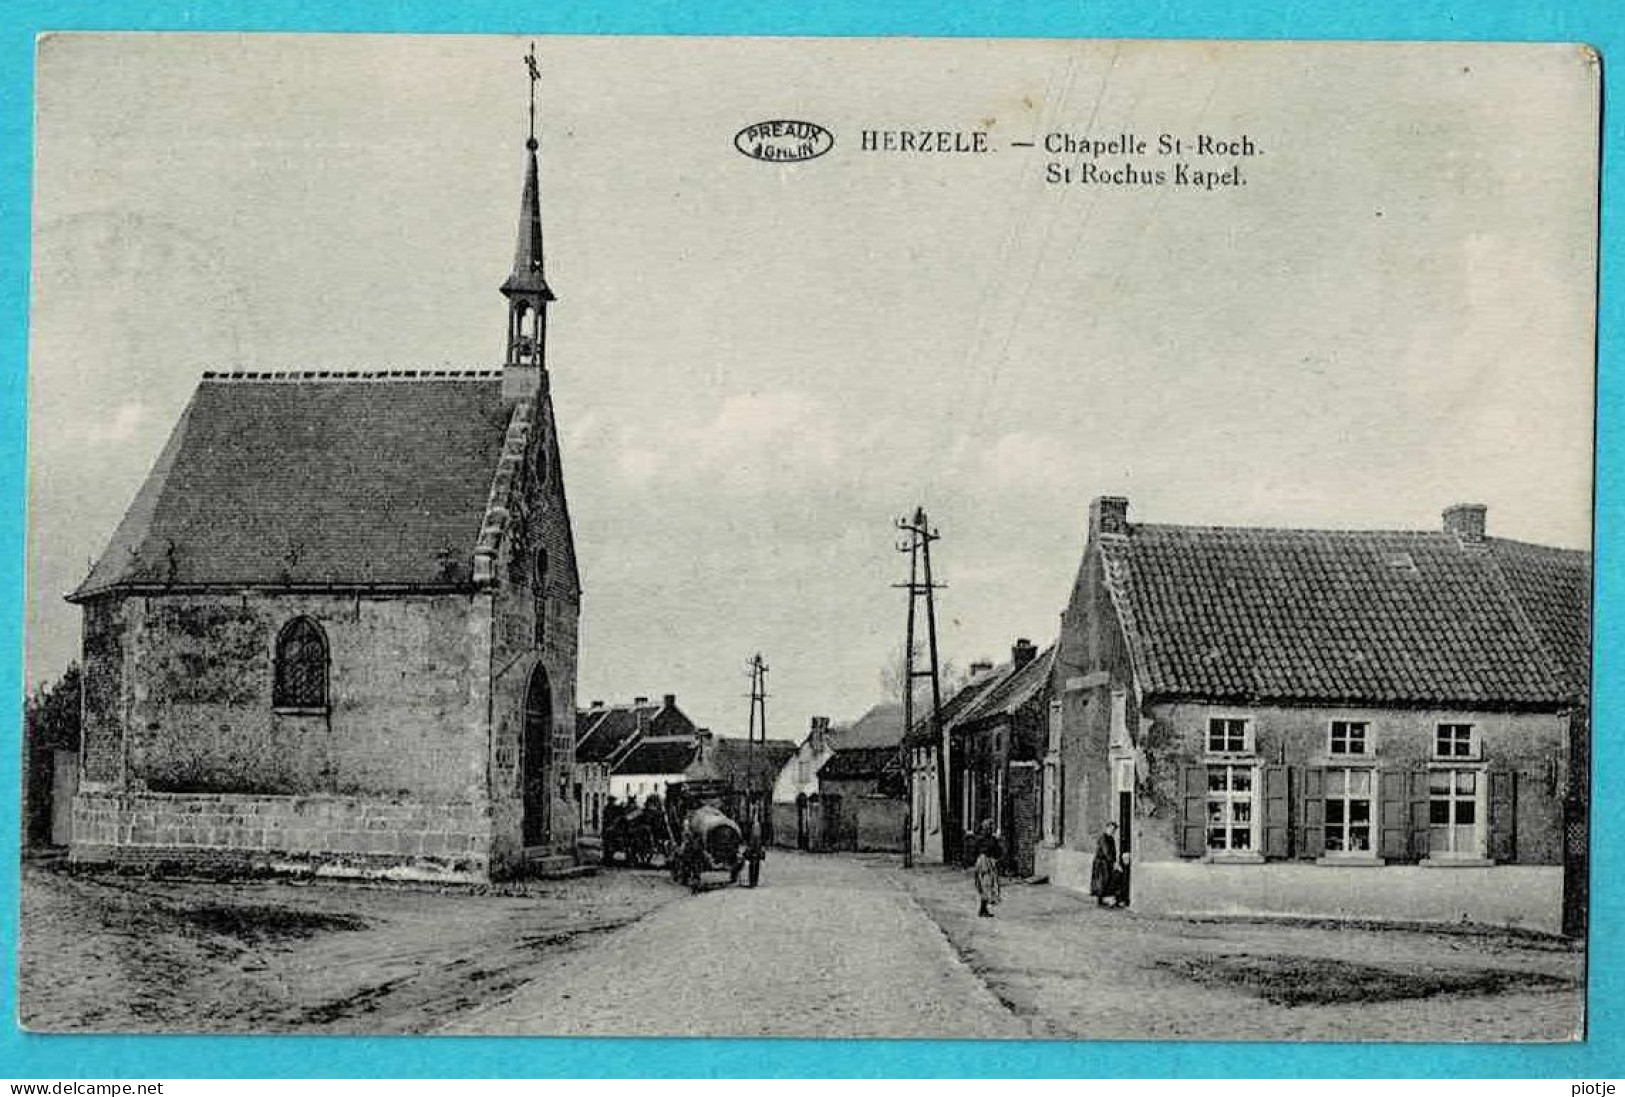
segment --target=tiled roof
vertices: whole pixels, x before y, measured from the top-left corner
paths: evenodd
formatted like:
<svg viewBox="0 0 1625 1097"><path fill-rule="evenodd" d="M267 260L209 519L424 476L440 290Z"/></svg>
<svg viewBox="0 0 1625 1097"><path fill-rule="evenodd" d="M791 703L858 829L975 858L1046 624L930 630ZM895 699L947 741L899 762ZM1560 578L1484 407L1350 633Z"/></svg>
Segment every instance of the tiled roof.
<svg viewBox="0 0 1625 1097"><path fill-rule="evenodd" d="M953 722L954 726L966 726L991 717L1013 714L1043 690L1052 674L1054 646L1035 656L1018 670L1007 664L1001 668L1005 673L979 692L954 715Z"/></svg>
<svg viewBox="0 0 1625 1097"><path fill-rule="evenodd" d="M840 748L818 769L819 778L844 779L858 779L876 776L901 769L897 746Z"/></svg>
<svg viewBox="0 0 1625 1097"><path fill-rule="evenodd" d="M850 725L830 729L831 743L838 749L877 747L895 747L902 735L903 707L900 702L884 702L871 708Z"/></svg>
<svg viewBox="0 0 1625 1097"><path fill-rule="evenodd" d="M683 774L692 762L698 747L698 739L686 736L644 737L614 766L613 772L617 774Z"/></svg>
<svg viewBox="0 0 1625 1097"><path fill-rule="evenodd" d="M704 776L753 784L769 783L797 751L797 744L786 740L768 740L754 744L745 739L717 737L708 742L695 762L690 776Z"/></svg>
<svg viewBox="0 0 1625 1097"><path fill-rule="evenodd" d="M459 587L471 583L471 563L512 411L503 405L499 372L437 371L362 374L298 373L206 374L99 562L72 598L86 597L120 585L305 585Z"/></svg>
<svg viewBox="0 0 1625 1097"><path fill-rule="evenodd" d="M1010 677L1014 667L1013 662L1006 662L975 677L943 698L940 714L942 728L951 730L960 724L962 715L984 697L991 694ZM909 738L911 743L916 744L933 740L929 694L924 704L916 704L916 718Z"/></svg>
<svg viewBox="0 0 1625 1097"><path fill-rule="evenodd" d="M1589 663L1589 554L1492 539L1466 546L1452 533L1287 530L1136 524L1124 535L1099 538L1105 577L1144 689L1151 695L1219 700L1434 705L1486 708L1549 707L1573 703L1579 695L1571 677Z"/></svg>
<svg viewBox="0 0 1625 1097"><path fill-rule="evenodd" d="M638 714L643 713L647 722L659 711L659 706L645 705L640 707L626 706L613 706L595 710L578 711L578 737L575 748L575 758L578 763L594 763L608 761L638 730ZM583 715L591 718L585 726L581 723Z"/></svg>

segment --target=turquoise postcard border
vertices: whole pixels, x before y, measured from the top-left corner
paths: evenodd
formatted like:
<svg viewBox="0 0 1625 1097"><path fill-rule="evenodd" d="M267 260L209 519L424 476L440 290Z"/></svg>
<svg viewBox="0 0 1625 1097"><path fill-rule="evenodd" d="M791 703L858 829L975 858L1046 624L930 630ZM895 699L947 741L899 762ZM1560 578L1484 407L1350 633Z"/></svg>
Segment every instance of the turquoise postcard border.
<svg viewBox="0 0 1625 1097"><path fill-rule="evenodd" d="M0 10L0 561L0 596L9 611L0 622L0 712L0 788L18 790L24 516L27 321L34 35L46 30L76 30L1063 37L1585 41L1604 56L1605 96L1596 539L1597 613L1593 873L1589 1040L1561 1046L1315 1045L1033 1042L637 1040L279 1037L38 1037L15 1027L18 866L11 854L0 871L0 992L7 1016L0 1024L0 1078L728 1076L1139 1076L1618 1077L1622 1061L1625 879L1621 814L1610 810L1624 757L1618 706L1625 689L1609 672L1620 647L1625 574L1614 569L1621 534L1625 381L1619 362L1625 334L1618 280L1625 253L1617 207L1625 198L1620 161L1622 116L1608 68L1625 42L1625 20L1611 0L1520 0L1489 5L1435 0L1316 0L1274 5L1247 0L1179 4L1166 0L1094 0L1085 4L960 0L956 3L764 0L748 5L649 0L593 0L525 5L487 0L340 0L278 4L248 0L64 0L10 3ZM19 814L11 791L0 817L0 849L18 850Z"/></svg>

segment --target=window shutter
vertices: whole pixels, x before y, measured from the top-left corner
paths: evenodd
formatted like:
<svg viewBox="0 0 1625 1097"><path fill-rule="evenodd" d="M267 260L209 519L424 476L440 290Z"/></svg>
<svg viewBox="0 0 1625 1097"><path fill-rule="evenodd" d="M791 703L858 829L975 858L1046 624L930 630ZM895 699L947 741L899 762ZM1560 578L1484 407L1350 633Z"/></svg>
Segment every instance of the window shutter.
<svg viewBox="0 0 1625 1097"><path fill-rule="evenodd" d="M1429 855L1430 830L1428 770L1423 768L1408 771L1403 775L1408 783L1408 793L1411 837L1410 852L1412 858L1420 860Z"/></svg>
<svg viewBox="0 0 1625 1097"><path fill-rule="evenodd" d="M1490 770L1489 775L1489 810L1488 857L1497 862L1516 861L1516 795L1517 775L1516 771L1500 770Z"/></svg>
<svg viewBox="0 0 1625 1097"><path fill-rule="evenodd" d="M1412 828L1412 809L1410 803L1410 774L1407 770L1389 769L1378 774L1380 802L1380 836L1379 855L1386 860L1412 860L1411 832Z"/></svg>
<svg viewBox="0 0 1625 1097"><path fill-rule="evenodd" d="M1182 767L1181 774L1182 805L1180 839L1180 855L1187 857L1200 857L1206 853L1206 767L1195 765Z"/></svg>
<svg viewBox="0 0 1625 1097"><path fill-rule="evenodd" d="M1315 859L1324 855L1324 768L1310 767L1304 771L1300 817L1299 856L1307 859Z"/></svg>
<svg viewBox="0 0 1625 1097"><path fill-rule="evenodd" d="M1290 855L1291 824L1291 771L1286 765L1273 765L1263 768L1264 781L1263 844L1265 858L1284 859Z"/></svg>

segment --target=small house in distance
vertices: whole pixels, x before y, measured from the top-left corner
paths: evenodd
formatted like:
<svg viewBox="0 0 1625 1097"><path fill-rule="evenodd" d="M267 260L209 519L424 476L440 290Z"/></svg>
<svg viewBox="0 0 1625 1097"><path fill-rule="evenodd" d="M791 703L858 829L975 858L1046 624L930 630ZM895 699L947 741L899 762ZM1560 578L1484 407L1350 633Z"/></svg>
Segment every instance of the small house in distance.
<svg viewBox="0 0 1625 1097"><path fill-rule="evenodd" d="M614 786L622 789L613 793L619 798L624 794L626 781L613 784L611 778L617 766L643 738L650 737L694 739L699 732L691 719L678 707L676 695L667 693L657 705L644 696L636 696L630 704L607 705L598 699L576 714L577 735L574 753L576 769L575 798L584 833L595 836L600 833L603 810Z"/></svg>
<svg viewBox="0 0 1625 1097"><path fill-rule="evenodd" d="M1086 887L1093 845L1106 821L1116 821L1131 859L1132 904L1163 914L1240 913L1482 923L1574 932L1583 916L1591 580L1590 554L1486 536L1484 506L1452 505L1435 532L1261 529L1130 523L1127 499L1104 496L1090 507L1088 540L1054 657L1058 712L1044 766L1059 777L1063 795L1048 803L1038 869L1057 883Z"/></svg>
<svg viewBox="0 0 1625 1097"><path fill-rule="evenodd" d="M812 717L808 735L780 769L773 787L774 838L778 844L816 851L847 850L902 850L906 812L900 755L903 713L901 703L887 702L873 706L851 724L831 727L827 717Z"/></svg>

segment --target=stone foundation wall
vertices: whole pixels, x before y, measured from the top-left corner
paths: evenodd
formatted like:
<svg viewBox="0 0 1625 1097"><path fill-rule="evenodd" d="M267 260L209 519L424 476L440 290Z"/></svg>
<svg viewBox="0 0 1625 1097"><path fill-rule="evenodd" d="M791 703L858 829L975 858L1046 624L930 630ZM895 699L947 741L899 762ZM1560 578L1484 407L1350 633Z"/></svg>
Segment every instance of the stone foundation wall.
<svg viewBox="0 0 1625 1097"><path fill-rule="evenodd" d="M484 803L393 800L341 796L265 796L244 794L80 793L74 804L72 860L82 863L115 863L154 866L168 862L226 867L253 867L329 875L434 880L482 880L488 878L491 819Z"/></svg>
<svg viewBox="0 0 1625 1097"><path fill-rule="evenodd" d="M1132 867L1131 908L1142 914L1162 916L1291 917L1500 926L1556 934L1562 931L1563 869L1559 866L1328 866L1298 863L1227 865L1192 862L1148 862ZM1052 884L1087 894L1092 856L1072 850L1040 847L1037 868Z"/></svg>

